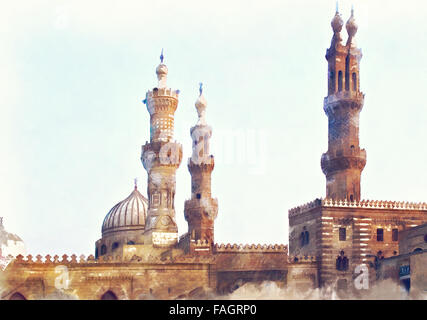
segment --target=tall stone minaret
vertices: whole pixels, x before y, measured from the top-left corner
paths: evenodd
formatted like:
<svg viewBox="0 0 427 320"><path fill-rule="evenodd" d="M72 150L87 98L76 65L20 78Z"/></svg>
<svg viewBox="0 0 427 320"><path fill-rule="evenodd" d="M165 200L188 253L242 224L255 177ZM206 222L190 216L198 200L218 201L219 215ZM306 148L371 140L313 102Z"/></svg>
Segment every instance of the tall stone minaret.
<svg viewBox="0 0 427 320"><path fill-rule="evenodd" d="M361 173L366 163L366 151L359 146L359 115L364 103L364 94L360 91L359 70L359 65L362 55L361 50L356 47L355 38L357 27L352 9L350 17L346 24L348 35L348 42L343 46L340 33L343 25L338 9L331 23L334 34L332 39L331 46L327 51L326 56L328 63L328 95L324 100L324 110L328 118L328 151L322 155L321 162L322 170L326 176L326 197L336 200L359 201L361 197L360 185Z"/></svg>
<svg viewBox="0 0 427 320"><path fill-rule="evenodd" d="M188 160L188 167L192 179L191 196L190 200L185 201L184 215L188 223L188 231L190 242L190 251L201 251L208 254L212 250L214 241L214 219L217 217L218 207L217 199L211 198L211 174L214 167L214 159L213 155L209 155L209 143L212 133L212 129L206 122L205 115L207 103L203 95L202 88L202 84L200 84L200 94L195 104L198 114L198 123L189 130L193 141L192 148L192 156Z"/></svg>
<svg viewBox="0 0 427 320"><path fill-rule="evenodd" d="M177 108L179 90L172 90L166 86L168 70L167 66L163 62L163 50L160 57L161 61L156 70L158 81L158 86L151 91L147 92L144 102L150 115L150 142L142 146L142 154L141 159L144 167L147 171L148 175L148 185L147 190L149 203L146 223L144 235L144 244L152 244L157 247L170 247L175 245L178 240L178 231L175 216L174 200L176 184L175 179L175 173L181 162L182 158L182 146L173 141L174 115Z"/></svg>

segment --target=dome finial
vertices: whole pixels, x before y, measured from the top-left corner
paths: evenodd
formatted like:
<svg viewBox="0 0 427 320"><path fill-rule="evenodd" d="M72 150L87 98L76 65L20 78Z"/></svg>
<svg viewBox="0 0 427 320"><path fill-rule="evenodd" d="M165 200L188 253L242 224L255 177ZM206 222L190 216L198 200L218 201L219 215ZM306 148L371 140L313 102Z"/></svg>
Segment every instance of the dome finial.
<svg viewBox="0 0 427 320"><path fill-rule="evenodd" d="M0 228L3 228L3 217L0 217Z"/></svg>
<svg viewBox="0 0 427 320"><path fill-rule="evenodd" d="M346 28L348 33L350 42L352 42L351 40L355 35L357 32L358 26L355 20L354 15L354 9L353 4L351 10L351 15L346 24Z"/></svg>
<svg viewBox="0 0 427 320"><path fill-rule="evenodd" d="M158 87L161 88L165 88L166 86L168 70L167 66L163 63L164 58L163 51L163 47L161 52L160 59L160 63L156 69L157 79L158 77Z"/></svg>
<svg viewBox="0 0 427 320"><path fill-rule="evenodd" d="M197 125L206 125L205 113L206 113L207 102L203 95L203 84L201 81L199 84L199 96L195 104L198 115L198 120Z"/></svg>
<svg viewBox="0 0 427 320"><path fill-rule="evenodd" d="M336 1L336 14L340 13L339 12L339 8L338 1Z"/></svg>
<svg viewBox="0 0 427 320"><path fill-rule="evenodd" d="M338 35L341 31L344 23L338 10L338 0L336 3L336 12L331 22L331 24L334 34Z"/></svg>
<svg viewBox="0 0 427 320"><path fill-rule="evenodd" d="M137 190L137 178L134 178L134 189Z"/></svg>

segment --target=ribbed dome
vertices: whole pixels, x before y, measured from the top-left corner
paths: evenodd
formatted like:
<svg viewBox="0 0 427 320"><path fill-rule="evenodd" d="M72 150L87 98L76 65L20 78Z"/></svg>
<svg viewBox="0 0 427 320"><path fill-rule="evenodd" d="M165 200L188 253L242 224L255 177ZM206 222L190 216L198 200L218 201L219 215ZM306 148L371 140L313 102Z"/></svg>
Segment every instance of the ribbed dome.
<svg viewBox="0 0 427 320"><path fill-rule="evenodd" d="M133 192L125 199L114 206L108 213L103 221L102 230L102 234L119 231L132 230L144 230L148 206L148 200L138 191L136 185Z"/></svg>

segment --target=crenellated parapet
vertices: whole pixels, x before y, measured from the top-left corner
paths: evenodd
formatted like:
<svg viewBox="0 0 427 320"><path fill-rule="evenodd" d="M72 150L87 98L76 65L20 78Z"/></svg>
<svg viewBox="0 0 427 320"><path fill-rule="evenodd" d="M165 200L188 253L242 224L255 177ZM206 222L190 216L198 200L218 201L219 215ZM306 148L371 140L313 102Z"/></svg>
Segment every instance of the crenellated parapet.
<svg viewBox="0 0 427 320"><path fill-rule="evenodd" d="M396 201L370 200L352 201L347 201L347 199L342 200L328 199L315 199L314 201L306 203L306 204L293 208L288 211L289 217L304 213L318 207L343 208L358 208L390 210L413 211L427 211L427 203L423 202L416 203L412 202Z"/></svg>
<svg viewBox="0 0 427 320"><path fill-rule="evenodd" d="M322 204L323 200L318 198L308 203L307 203L288 210L288 213L289 217L290 217L309 211L314 208L322 206Z"/></svg>
<svg viewBox="0 0 427 320"><path fill-rule="evenodd" d="M124 258L120 256L105 255L97 259L92 255L87 256L83 255L78 256L74 254L70 256L66 255L59 256L57 255L52 256L48 255L44 256L40 255L35 256L29 255L25 257L21 255L16 256L15 258L11 258L11 263L8 265L31 265L35 264L46 265L68 265L91 264L125 263L163 264L184 263L212 263L216 260L212 257L187 255L181 255L173 257L171 256L162 256L150 255L143 257L135 255L129 258ZM194 245L199 248L206 246L206 242L198 241Z"/></svg>
<svg viewBox="0 0 427 320"><path fill-rule="evenodd" d="M25 257L21 255L16 256L13 260L13 263L18 264L33 264L31 263L38 264L68 264L91 263L98 263L93 254L87 257L83 255L78 256L74 254L70 256L65 254L61 256L56 255L52 256L48 254L48 255L43 256L39 254L39 255L34 256L30 254ZM111 258L105 258L109 261L117 260L118 258L117 256L114 260L112 256ZM104 257L99 258L102 260Z"/></svg>
<svg viewBox="0 0 427 320"><path fill-rule="evenodd" d="M322 205L326 207L343 207L366 208L384 209L403 210L427 210L427 203L422 202L416 203L412 202L396 201L370 200L364 200L351 202L344 200L322 199Z"/></svg>
<svg viewBox="0 0 427 320"><path fill-rule="evenodd" d="M227 253L244 252L251 253L249 252L258 253L264 253L271 252L278 253L283 252L281 253L288 254L288 246L283 244L262 244L264 245L258 244L232 244L228 243L226 244L214 244L214 252L219 253Z"/></svg>

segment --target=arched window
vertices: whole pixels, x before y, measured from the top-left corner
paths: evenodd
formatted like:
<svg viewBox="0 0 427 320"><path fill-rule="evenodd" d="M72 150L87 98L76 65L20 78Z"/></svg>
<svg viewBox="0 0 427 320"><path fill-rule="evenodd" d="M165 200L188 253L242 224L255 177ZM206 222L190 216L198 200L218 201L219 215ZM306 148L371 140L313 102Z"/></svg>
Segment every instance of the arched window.
<svg viewBox="0 0 427 320"><path fill-rule="evenodd" d="M9 300L27 300L21 293L17 292L15 292L10 298Z"/></svg>
<svg viewBox="0 0 427 320"><path fill-rule="evenodd" d="M424 237L424 240L427 244L427 233Z"/></svg>
<svg viewBox="0 0 427 320"><path fill-rule="evenodd" d="M335 91L335 72L331 70L329 74L329 94L333 94Z"/></svg>
<svg viewBox="0 0 427 320"><path fill-rule="evenodd" d="M106 245L102 245L101 248L101 255L105 255L107 253L107 249Z"/></svg>
<svg viewBox="0 0 427 320"><path fill-rule="evenodd" d="M129 245L135 245L135 242L131 240L130 240L126 243Z"/></svg>
<svg viewBox="0 0 427 320"><path fill-rule="evenodd" d="M350 62L350 58L349 54L346 58L345 71L345 90L348 91L350 90L350 75L349 66Z"/></svg>
<svg viewBox="0 0 427 320"><path fill-rule="evenodd" d="M380 228L377 228L377 241L384 241L384 229Z"/></svg>
<svg viewBox="0 0 427 320"><path fill-rule="evenodd" d="M116 250L119 246L119 243L118 242L114 242L112 245L112 251Z"/></svg>
<svg viewBox="0 0 427 320"><path fill-rule="evenodd" d="M416 248L413 252L416 253L421 252L424 250L421 248Z"/></svg>
<svg viewBox="0 0 427 320"><path fill-rule="evenodd" d="M340 93L343 89L343 75L342 71L339 71L338 76L338 90Z"/></svg>
<svg viewBox="0 0 427 320"><path fill-rule="evenodd" d="M393 228L395 229L392 229L392 241L398 241L399 237L399 233L397 228Z"/></svg>
<svg viewBox="0 0 427 320"><path fill-rule="evenodd" d="M339 227L339 241L346 241L346 229L345 227L341 227L340 229Z"/></svg>
<svg viewBox="0 0 427 320"><path fill-rule="evenodd" d="M95 251L95 259L97 259L99 255L98 252L98 248L96 248Z"/></svg>
<svg viewBox="0 0 427 320"><path fill-rule="evenodd" d="M342 250L336 260L336 269L340 271L344 271L348 270L349 262L348 258L345 255L343 250Z"/></svg>
<svg viewBox="0 0 427 320"><path fill-rule="evenodd" d="M357 75L356 73L352 73L352 79L353 87L353 91L357 91Z"/></svg>
<svg viewBox="0 0 427 320"><path fill-rule="evenodd" d="M111 291L110 290L108 291L102 295L101 300L118 300L117 296Z"/></svg>
<svg viewBox="0 0 427 320"><path fill-rule="evenodd" d="M304 232L305 244L306 245L310 244L309 243L309 233L310 232L306 231Z"/></svg>
<svg viewBox="0 0 427 320"><path fill-rule="evenodd" d="M307 231L305 226L304 225L303 230L300 235L300 240L301 246L305 246L305 245L309 244L309 232Z"/></svg>

